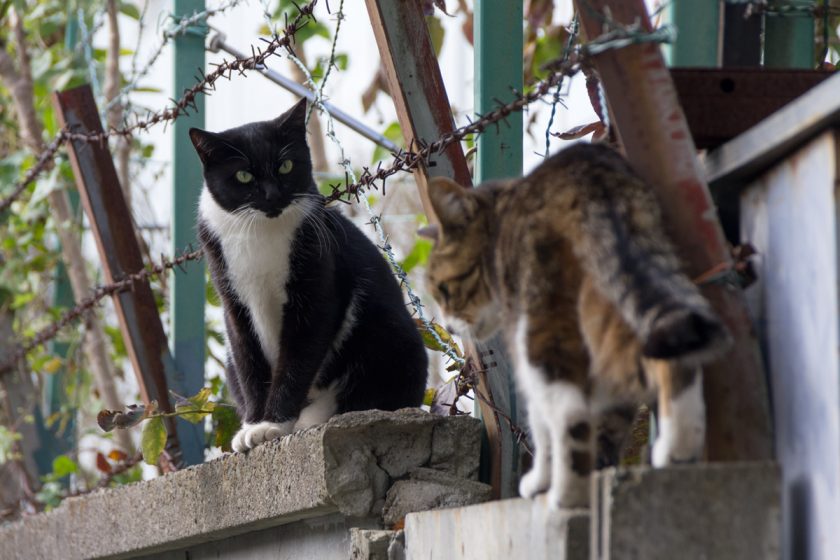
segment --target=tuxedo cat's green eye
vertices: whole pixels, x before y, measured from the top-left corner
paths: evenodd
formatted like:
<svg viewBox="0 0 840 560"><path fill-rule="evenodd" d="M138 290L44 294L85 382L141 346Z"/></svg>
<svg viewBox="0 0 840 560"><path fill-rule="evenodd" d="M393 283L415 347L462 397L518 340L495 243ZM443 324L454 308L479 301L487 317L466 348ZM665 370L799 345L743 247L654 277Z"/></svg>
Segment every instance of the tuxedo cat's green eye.
<svg viewBox="0 0 840 560"><path fill-rule="evenodd" d="M283 161L279 167L278 171L282 175L288 174L293 168L293 164L292 160L288 159Z"/></svg>
<svg viewBox="0 0 840 560"><path fill-rule="evenodd" d="M255 177L249 172L244 170L236 171L235 177L238 182L245 184L250 183Z"/></svg>

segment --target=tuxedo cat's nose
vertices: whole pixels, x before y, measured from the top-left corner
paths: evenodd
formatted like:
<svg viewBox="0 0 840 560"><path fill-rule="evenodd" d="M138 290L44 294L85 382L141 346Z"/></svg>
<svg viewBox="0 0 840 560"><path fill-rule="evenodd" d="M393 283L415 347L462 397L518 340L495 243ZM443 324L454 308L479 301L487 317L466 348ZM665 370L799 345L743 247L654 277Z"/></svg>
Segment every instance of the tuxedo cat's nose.
<svg viewBox="0 0 840 560"><path fill-rule="evenodd" d="M282 197L282 194L278 188L274 187L268 187L264 189L266 201L270 203L276 203L280 201Z"/></svg>

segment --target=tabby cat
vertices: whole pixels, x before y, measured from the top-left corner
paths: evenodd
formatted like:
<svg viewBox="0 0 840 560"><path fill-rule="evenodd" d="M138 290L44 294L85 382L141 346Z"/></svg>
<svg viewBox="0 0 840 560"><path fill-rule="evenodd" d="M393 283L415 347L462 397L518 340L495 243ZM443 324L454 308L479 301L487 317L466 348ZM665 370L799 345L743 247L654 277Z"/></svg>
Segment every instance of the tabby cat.
<svg viewBox="0 0 840 560"><path fill-rule="evenodd" d="M336 413L374 408L390 410L421 405L427 374L427 357L418 331L405 306L401 292L384 259L373 244L335 208L326 208L313 180L310 155L305 136L306 101L302 101L275 120L248 124L216 134L192 128L189 135L203 164L205 184L199 203L198 231L213 282L223 304L227 339L227 382L244 424L233 440L233 449L242 452L263 442L323 422Z"/></svg>
<svg viewBox="0 0 840 560"><path fill-rule="evenodd" d="M437 240L428 264L429 286L456 330L468 329L481 340L501 329L514 360L517 383L526 400L535 453L532 469L520 480L520 494L527 498L546 491L552 507L584 506L588 500L588 477L595 464L596 439L608 441L616 435L602 432L616 429L624 435L638 403L658 400L659 435L651 453L655 467L699 459L704 448L705 416L700 365L719 355L728 345L729 335L694 283L683 273L672 246L663 231L660 209L653 193L619 154L602 145L578 144L555 154L522 179L488 182L475 189L465 189L447 179L435 179L429 186L430 201L441 224L428 233ZM623 425L612 420L616 414L626 417Z"/></svg>

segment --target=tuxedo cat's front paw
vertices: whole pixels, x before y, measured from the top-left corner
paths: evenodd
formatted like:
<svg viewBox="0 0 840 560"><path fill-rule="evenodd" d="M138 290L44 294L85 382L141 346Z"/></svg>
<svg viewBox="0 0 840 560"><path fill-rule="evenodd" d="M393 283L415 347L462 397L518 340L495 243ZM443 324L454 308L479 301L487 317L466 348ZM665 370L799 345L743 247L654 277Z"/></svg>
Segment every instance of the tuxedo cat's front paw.
<svg viewBox="0 0 840 560"><path fill-rule="evenodd" d="M294 425L294 421L290 421L279 423L264 421L256 424L249 424L245 423L238 433L234 437L232 444L233 449L239 452L243 452L253 448L267 441L280 438L291 433Z"/></svg>
<svg viewBox="0 0 840 560"><path fill-rule="evenodd" d="M547 469L542 469L535 467L521 478L519 486L519 493L522 498L532 498L538 494L547 491L550 485L550 475Z"/></svg>

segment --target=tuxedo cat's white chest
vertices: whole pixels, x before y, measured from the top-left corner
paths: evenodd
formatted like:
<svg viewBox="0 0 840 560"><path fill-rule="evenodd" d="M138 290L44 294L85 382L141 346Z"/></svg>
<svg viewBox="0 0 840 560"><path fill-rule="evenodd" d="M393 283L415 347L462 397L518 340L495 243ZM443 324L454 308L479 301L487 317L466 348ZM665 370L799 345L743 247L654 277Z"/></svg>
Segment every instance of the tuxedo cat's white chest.
<svg viewBox="0 0 840 560"><path fill-rule="evenodd" d="M278 360L284 307L288 300L287 287L290 271L290 259L296 234L307 213L307 207L294 205L275 218L268 218L260 213L250 214L236 214L227 212L217 204L206 188L200 198L199 212L221 244L230 284L238 299L248 309L255 332L267 361L274 366Z"/></svg>

